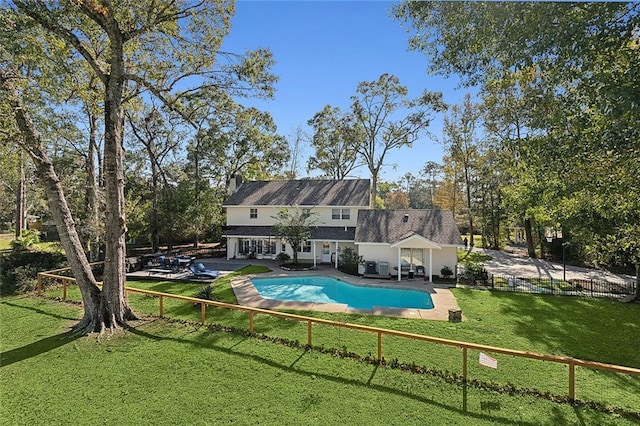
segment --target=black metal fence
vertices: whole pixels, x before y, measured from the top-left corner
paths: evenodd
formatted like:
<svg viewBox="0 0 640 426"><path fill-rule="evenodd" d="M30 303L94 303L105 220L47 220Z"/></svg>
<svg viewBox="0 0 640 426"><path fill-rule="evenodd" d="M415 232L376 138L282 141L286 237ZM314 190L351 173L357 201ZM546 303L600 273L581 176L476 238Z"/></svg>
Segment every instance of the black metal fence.
<svg viewBox="0 0 640 426"><path fill-rule="evenodd" d="M458 283L475 286L491 290L538 294L545 294L564 295L584 297L598 297L621 298L636 294L637 288L637 282L631 281L620 281L614 282L590 279L569 279L565 280L546 277L522 277L490 274L484 269L468 271L462 268L457 272Z"/></svg>

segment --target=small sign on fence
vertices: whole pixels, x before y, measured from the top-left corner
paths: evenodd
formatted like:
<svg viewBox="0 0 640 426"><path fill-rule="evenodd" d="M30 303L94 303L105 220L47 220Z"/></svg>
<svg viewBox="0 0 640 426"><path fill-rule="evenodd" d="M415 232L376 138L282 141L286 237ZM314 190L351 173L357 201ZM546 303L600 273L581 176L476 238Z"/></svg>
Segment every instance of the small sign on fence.
<svg viewBox="0 0 640 426"><path fill-rule="evenodd" d="M484 353L480 352L479 355L479 364L485 366L495 369L497 369L497 359L494 358Z"/></svg>

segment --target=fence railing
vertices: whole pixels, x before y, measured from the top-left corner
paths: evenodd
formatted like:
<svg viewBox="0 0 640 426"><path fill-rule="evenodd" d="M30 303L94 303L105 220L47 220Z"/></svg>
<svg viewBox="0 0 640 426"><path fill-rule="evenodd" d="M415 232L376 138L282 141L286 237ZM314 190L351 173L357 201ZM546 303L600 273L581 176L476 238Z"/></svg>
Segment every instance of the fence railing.
<svg viewBox="0 0 640 426"><path fill-rule="evenodd" d="M464 381L468 381L469 350L475 350L561 364L568 366L567 389L568 398L575 401L576 391L576 367L580 367L640 377L640 369L629 367L578 359L570 357L537 353L471 343L399 331L305 316L270 310L201 299L129 287L125 287L125 293L134 293L158 298L158 315L164 318L164 299L178 300L200 306L200 322L206 325L206 307L211 306L238 311L245 311L248 315L248 330L253 333L255 329L255 321L258 314L288 319L306 323L307 345L313 346L313 325L323 325L362 331L377 335L377 346L376 351L378 360L383 360L383 337L391 336L455 347L461 349L461 365L462 377ZM67 289L70 283L75 283L75 278L57 275L61 270L38 273L37 287L38 295L44 292L43 279L47 278L62 282L63 290L62 300L67 299Z"/></svg>
<svg viewBox="0 0 640 426"><path fill-rule="evenodd" d="M488 289L494 290L523 293L546 294L562 295L584 297L597 297L620 298L631 295L635 295L637 290L637 283L633 281L625 282L613 282L590 279L569 279L565 280L547 277L527 277L490 274L482 270L470 272L461 268L458 272L458 283L463 284L481 286Z"/></svg>

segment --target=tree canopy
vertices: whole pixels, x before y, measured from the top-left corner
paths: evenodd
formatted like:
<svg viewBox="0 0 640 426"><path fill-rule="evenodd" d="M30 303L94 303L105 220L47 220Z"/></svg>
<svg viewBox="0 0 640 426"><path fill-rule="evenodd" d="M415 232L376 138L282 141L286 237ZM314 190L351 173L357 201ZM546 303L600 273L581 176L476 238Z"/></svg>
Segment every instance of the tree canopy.
<svg viewBox="0 0 640 426"><path fill-rule="evenodd" d="M539 228L546 226L562 228L564 238L570 241L573 254L595 264L627 268L640 260L638 251L640 212L640 188L634 181L640 162L639 128L640 108L640 49L638 29L640 25L640 4L632 3L462 2L407 2L395 7L395 15L415 29L409 47L426 55L431 73L462 76L464 84L478 86L488 107L487 128L499 151L511 152L511 157L499 156L505 178L503 204L524 221L534 221Z"/></svg>
<svg viewBox="0 0 640 426"><path fill-rule="evenodd" d="M94 180L103 183L105 266L102 290L97 290L91 272L86 270L82 241L72 239L64 245L75 275L82 276L79 269L84 269L86 281L79 279L80 288L91 290L83 293L85 317L78 327L79 331L100 330L104 327L117 327L133 316L124 297L126 216L124 140L126 136L125 111L138 109L141 104L153 100L165 111L181 119L184 126L197 127L193 98L208 93L221 93L231 96L272 96L275 77L269 70L274 61L269 51L262 49L240 53L222 52L220 48L230 26L234 3L225 1L181 2L158 3L151 1L103 4L89 1L51 3L33 0L17 1L2 7L1 57L4 95L1 102L12 111L23 138L32 140L30 151L36 163L48 152L55 153L60 139L74 145L90 165L97 161L87 152L98 147L97 126L102 129L99 160L100 176ZM62 238L75 232L73 220L56 223ZM64 204L64 183L54 191L59 199L49 205L53 212ZM55 168L42 163L52 182L59 180ZM90 126L80 125L79 111L89 119ZM83 138L89 143L74 144Z"/></svg>

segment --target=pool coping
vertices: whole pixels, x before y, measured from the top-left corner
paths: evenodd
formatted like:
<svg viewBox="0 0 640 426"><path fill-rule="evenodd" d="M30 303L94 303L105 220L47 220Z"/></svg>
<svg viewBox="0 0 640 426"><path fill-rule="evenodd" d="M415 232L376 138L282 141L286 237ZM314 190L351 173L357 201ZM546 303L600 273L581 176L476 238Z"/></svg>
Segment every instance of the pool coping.
<svg viewBox="0 0 640 426"><path fill-rule="evenodd" d="M329 272L316 270L300 272L283 270L262 274L255 274L236 277L231 280L231 285L240 305L272 310L302 310L335 313L366 314L394 317L447 321L449 317L449 309L460 309L454 296L448 287L437 286L427 282L417 281L406 281L380 280L357 277L345 274L335 270ZM424 291L428 292L432 299L434 308L430 309L376 307L369 309L357 309L349 308L347 304L283 301L263 298L258 292L251 281L252 278L266 278L289 277L293 276L326 276L338 279L350 284L368 287L382 287Z"/></svg>

